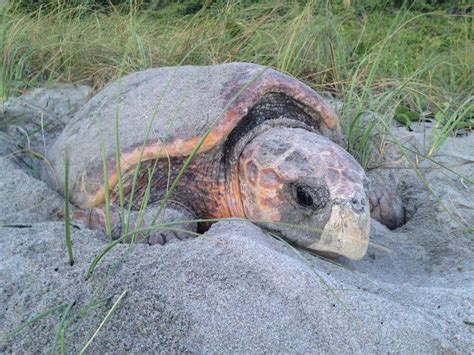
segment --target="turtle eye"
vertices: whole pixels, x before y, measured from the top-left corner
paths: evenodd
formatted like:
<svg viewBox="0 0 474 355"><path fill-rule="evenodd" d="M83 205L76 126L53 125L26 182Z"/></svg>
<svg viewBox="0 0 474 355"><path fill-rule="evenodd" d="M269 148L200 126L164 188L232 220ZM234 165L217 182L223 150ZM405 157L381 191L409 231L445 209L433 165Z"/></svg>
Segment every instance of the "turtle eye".
<svg viewBox="0 0 474 355"><path fill-rule="evenodd" d="M312 197L308 188L304 186L297 186L295 191L298 204L299 204L304 207L312 207L314 202Z"/></svg>
<svg viewBox="0 0 474 355"><path fill-rule="evenodd" d="M310 208L316 210L324 208L327 204L329 200L329 190L325 184L323 184L316 186L311 186L299 184L295 184L292 186L293 196L298 205L305 208Z"/></svg>

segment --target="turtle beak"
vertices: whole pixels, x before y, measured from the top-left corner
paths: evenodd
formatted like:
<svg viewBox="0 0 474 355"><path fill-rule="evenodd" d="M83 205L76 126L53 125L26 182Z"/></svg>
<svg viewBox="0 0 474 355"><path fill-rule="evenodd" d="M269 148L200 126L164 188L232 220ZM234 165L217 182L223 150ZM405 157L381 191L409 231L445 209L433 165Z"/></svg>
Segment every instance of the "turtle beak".
<svg viewBox="0 0 474 355"><path fill-rule="evenodd" d="M308 248L316 251L325 253L329 255L334 254L341 255L354 260L360 260L365 254L368 248L370 228L370 213L368 207L364 205L365 200L361 200L362 204L353 198L351 201L335 201L332 206L330 218L323 230L320 239L316 242L308 246Z"/></svg>

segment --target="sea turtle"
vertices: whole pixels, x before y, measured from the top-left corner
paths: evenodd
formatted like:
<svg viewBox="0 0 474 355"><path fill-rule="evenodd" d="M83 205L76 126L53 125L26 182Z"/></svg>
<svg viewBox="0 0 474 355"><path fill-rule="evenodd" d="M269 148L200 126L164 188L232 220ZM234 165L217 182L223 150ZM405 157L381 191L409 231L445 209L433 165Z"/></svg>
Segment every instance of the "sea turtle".
<svg viewBox="0 0 474 355"><path fill-rule="evenodd" d="M70 163L69 183L71 200L80 209L73 215L91 228L105 228L105 198L108 191L112 202L113 235L120 235L120 198L125 195L125 204L134 210L131 217L132 226L141 217L142 228L150 224L170 186L185 163L189 163L170 196L159 219L161 223L172 221L235 217L246 218L300 246L330 255L341 255L356 260L364 257L369 241L370 211L367 195L368 180L361 166L343 147L344 141L337 116L329 105L314 91L296 79L272 69L249 63L231 63L222 65L167 67L136 72L110 84L90 100L76 115L49 150L48 155L59 191L64 191L65 155L67 150ZM196 231L196 223L187 223L178 230L160 229L148 235L150 245L188 237L188 231ZM197 151L192 160L187 158Z"/></svg>

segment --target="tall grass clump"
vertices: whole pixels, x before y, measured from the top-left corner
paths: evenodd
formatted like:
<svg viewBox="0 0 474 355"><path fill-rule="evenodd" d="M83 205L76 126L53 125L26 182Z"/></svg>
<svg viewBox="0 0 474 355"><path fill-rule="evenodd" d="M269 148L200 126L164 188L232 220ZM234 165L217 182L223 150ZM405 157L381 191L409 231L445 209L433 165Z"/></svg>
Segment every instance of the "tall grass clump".
<svg viewBox="0 0 474 355"><path fill-rule="evenodd" d="M134 0L127 6L100 11L83 4L73 7L64 5L25 13L12 6L2 10L2 59L3 73L2 80L13 93L41 81L90 81L98 88L118 76L120 72L126 73L144 68L179 64L186 55L185 64L208 64L233 61L249 61L275 67L305 80L314 87L332 91L346 89L351 80L353 71L364 64L359 73L360 79L369 74L369 67L382 43L390 38L378 60L379 64L371 86L375 89L388 89L394 79L410 77L418 68L428 62L432 66L422 76L423 82L456 95L463 94L472 80L468 74L472 72L472 60L469 54L472 49L471 18L467 15L450 15L445 12L419 13L406 10L392 11L376 10L370 13L361 12L352 7L342 7L315 0L307 2L278 0L245 3L238 1L218 2L202 7L194 13L182 15L171 5L156 9L139 5ZM207 43L187 57L194 44L203 42ZM392 32L396 21L405 25ZM433 95L439 96L435 89Z"/></svg>
<svg viewBox="0 0 474 355"><path fill-rule="evenodd" d="M277 0L256 2L246 1L209 2L189 1L177 5L171 2L161 2L155 6L143 1L130 1L108 6L91 1L77 3L56 1L30 11L13 4L2 9L2 43L1 84L3 96L18 94L33 86L57 82L88 82L98 90L108 82L131 72L152 67L186 64L203 65L234 61L247 61L270 66L299 78L317 90L344 102L341 120L349 139L351 150L365 166L372 147L368 144L374 122L357 133L353 120L368 111L376 112L387 120L394 118L399 107L434 117L448 105L452 114L472 96L473 74L472 15L451 13L433 6L432 12L422 12L404 5L398 10L386 7L348 6L326 1ZM464 113L444 120L444 137L459 127L472 128L472 108Z"/></svg>

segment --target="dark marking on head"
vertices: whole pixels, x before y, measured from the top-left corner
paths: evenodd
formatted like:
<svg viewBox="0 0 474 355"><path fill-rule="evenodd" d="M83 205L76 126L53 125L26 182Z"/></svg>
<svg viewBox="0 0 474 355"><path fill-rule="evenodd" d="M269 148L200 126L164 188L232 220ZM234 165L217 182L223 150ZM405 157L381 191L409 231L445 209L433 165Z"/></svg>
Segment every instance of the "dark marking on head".
<svg viewBox="0 0 474 355"><path fill-rule="evenodd" d="M263 207L276 208L278 207L277 203L274 198L268 197L262 197L260 200L260 202Z"/></svg>
<svg viewBox="0 0 474 355"><path fill-rule="evenodd" d="M358 183L361 179L361 176L354 171L355 170L349 169L348 168L346 175L348 180L354 183Z"/></svg>
<svg viewBox="0 0 474 355"><path fill-rule="evenodd" d="M346 166L341 166L341 168L339 168L340 173L342 176L343 177L348 180L349 179L348 174L349 176L349 171Z"/></svg>
<svg viewBox="0 0 474 355"><path fill-rule="evenodd" d="M328 180L331 181L335 182L336 181L340 178L340 174L339 170L332 168L328 168L327 171Z"/></svg>
<svg viewBox="0 0 474 355"><path fill-rule="evenodd" d="M309 166L309 163L306 157L298 152L297 151L293 151L285 158L285 162L288 162L294 164L299 167Z"/></svg>
<svg viewBox="0 0 474 355"><path fill-rule="evenodd" d="M285 152L291 148L291 146L289 143L283 142L267 141L263 141L261 145L261 150L269 152L267 153L272 153L272 155L277 156L283 155Z"/></svg>

